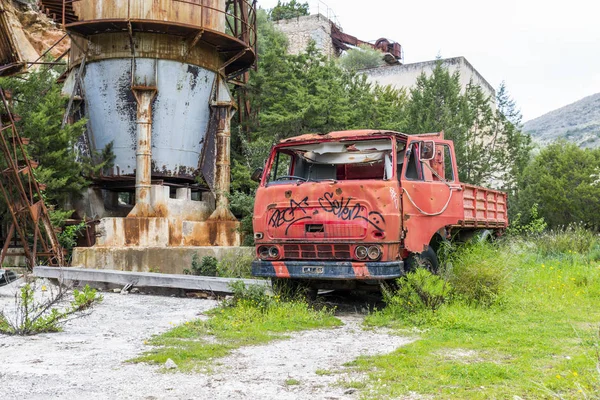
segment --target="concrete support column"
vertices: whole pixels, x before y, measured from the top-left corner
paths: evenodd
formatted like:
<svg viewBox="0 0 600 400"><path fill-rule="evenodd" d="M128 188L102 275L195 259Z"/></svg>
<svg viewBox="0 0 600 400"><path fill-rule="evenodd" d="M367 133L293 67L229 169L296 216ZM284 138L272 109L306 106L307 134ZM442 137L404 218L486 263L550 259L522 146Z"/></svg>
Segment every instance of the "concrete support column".
<svg viewBox="0 0 600 400"><path fill-rule="evenodd" d="M216 210L210 217L211 220L236 220L229 208L229 201L227 195L229 194L231 185L230 178L231 165L230 154L230 147L231 137L230 124L232 115L231 112L232 107L230 103L227 104L220 104L216 106L216 110L218 118L218 125L216 135L217 152L216 157L215 184Z"/></svg>
<svg viewBox="0 0 600 400"><path fill-rule="evenodd" d="M151 212L150 198L151 178L152 144L151 140L152 128L152 103L157 93L157 89L153 87L138 86L131 88L137 101L137 137L136 160L136 205L128 216L149 216Z"/></svg>

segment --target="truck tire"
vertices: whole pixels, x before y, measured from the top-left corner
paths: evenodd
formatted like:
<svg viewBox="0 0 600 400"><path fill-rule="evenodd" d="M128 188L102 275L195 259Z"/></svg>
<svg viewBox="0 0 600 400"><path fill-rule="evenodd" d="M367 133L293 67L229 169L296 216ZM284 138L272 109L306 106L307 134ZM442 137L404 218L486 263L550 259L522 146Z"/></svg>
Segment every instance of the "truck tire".
<svg viewBox="0 0 600 400"><path fill-rule="evenodd" d="M430 245L427 250L421 253L413 253L408 257L407 262L408 266L407 271L411 272L415 270L420 267L424 268L434 274L437 274L439 269L439 263L438 258L435 252Z"/></svg>

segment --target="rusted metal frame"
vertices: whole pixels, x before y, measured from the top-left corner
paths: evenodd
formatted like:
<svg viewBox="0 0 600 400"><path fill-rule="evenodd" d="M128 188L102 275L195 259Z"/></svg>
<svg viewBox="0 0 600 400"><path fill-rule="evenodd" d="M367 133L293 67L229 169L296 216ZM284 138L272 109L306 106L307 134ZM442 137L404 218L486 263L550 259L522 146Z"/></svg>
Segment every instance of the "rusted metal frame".
<svg viewBox="0 0 600 400"><path fill-rule="evenodd" d="M194 37L189 44L188 47L187 51L184 57L184 59L188 60L187 59L192 50L197 44L200 40L202 36L204 33L204 29L200 29L196 35L194 35Z"/></svg>
<svg viewBox="0 0 600 400"><path fill-rule="evenodd" d="M66 65L66 63L56 62L28 62L26 63L28 66L35 65Z"/></svg>
<svg viewBox="0 0 600 400"><path fill-rule="evenodd" d="M36 64L39 60L43 59L46 55L60 43L69 35L65 33L65 35L64 35L48 49L33 62L27 64Z"/></svg>
<svg viewBox="0 0 600 400"><path fill-rule="evenodd" d="M18 213L14 209L10 201L10 197L1 179L0 180L0 189L4 197L7 201L7 205L11 214L13 221L13 225L17 231L19 237L24 250L25 256L28 260L32 260L28 241L20 223L17 217Z"/></svg>
<svg viewBox="0 0 600 400"><path fill-rule="evenodd" d="M226 68L228 66L242 57L250 50L249 48L245 48L239 52L234 56L221 65L220 69L219 67L219 72L222 73Z"/></svg>
<svg viewBox="0 0 600 400"><path fill-rule="evenodd" d="M178 2L195 6L201 8L201 16L203 15L204 9L206 9L222 14L226 16L230 16L236 20L236 24L239 21L241 26L248 25L241 18L234 13L232 14L227 12L227 9L224 11L220 9L202 4L195 3L187 0L173 0L174 2ZM249 5L251 4L246 0L236 0L241 1ZM231 29L231 26L226 17L226 21ZM204 22L201 18L203 27ZM239 39L240 38L234 35L233 36ZM227 35L230 36L232 35Z"/></svg>
<svg viewBox="0 0 600 400"><path fill-rule="evenodd" d="M79 88L83 86L81 82L81 77L83 73L86 63L87 54L84 54L78 70L76 74L72 92L65 112L61 126L61 129L65 129L64 128L68 122L68 117L69 119L71 113L71 109L73 105L75 96Z"/></svg>
<svg viewBox="0 0 600 400"><path fill-rule="evenodd" d="M9 164L9 173L12 177L12 185L18 193L21 200L29 212L30 219L37 225L38 220L33 213L32 206L33 198L37 196L42 215L42 222L54 253L59 265L64 265L64 259L62 255L62 250L50 222L48 212L46 208L36 179L33 174L32 164L24 148L19 136L14 117L10 110L4 91L0 87L0 97L3 107L8 115L13 137L17 140L13 140L14 157L11 153L5 139L4 134L0 135L2 142L3 150ZM20 176L17 163L18 161L17 152L21 153L22 158L31 174L28 178L29 192L29 198ZM2 184L2 189L12 214L11 198ZM25 235L20 232L22 241L26 241ZM16 214L12 216L17 224ZM47 247L44 240L44 248L48 248ZM36 261L32 259L32 264Z"/></svg>
<svg viewBox="0 0 600 400"><path fill-rule="evenodd" d="M235 14L236 10L235 8L235 4L234 0L228 0L225 5L225 12L226 16L225 21L226 23L233 35L237 37L237 24L234 24L234 26L232 26L230 20L226 17L231 14L230 8L233 4L234 9L233 12Z"/></svg>
<svg viewBox="0 0 600 400"><path fill-rule="evenodd" d="M0 254L0 266L2 266L5 259L7 255L9 246L14 234L15 229L15 225L13 221L10 226L6 240L3 246L2 251Z"/></svg>

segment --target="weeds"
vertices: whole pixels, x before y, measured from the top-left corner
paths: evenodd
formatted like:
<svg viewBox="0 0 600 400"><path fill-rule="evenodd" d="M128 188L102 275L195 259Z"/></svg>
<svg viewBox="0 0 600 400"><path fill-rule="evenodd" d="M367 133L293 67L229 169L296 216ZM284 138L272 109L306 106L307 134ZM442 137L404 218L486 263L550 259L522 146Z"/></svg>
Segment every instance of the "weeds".
<svg viewBox="0 0 600 400"><path fill-rule="evenodd" d="M184 274L191 275L204 276L240 278L251 278L251 264L254 256L246 255L231 254L225 256L220 260L212 256L204 256L201 260L196 252L192 257L191 268L189 269L184 269Z"/></svg>
<svg viewBox="0 0 600 400"><path fill-rule="evenodd" d="M510 272L518 262L508 253L497 247L484 242L479 242L467 246L463 246L450 256L451 268L448 268L447 277L453 288L453 297L457 300L461 300L473 305L488 307L497 301L508 286L510 279Z"/></svg>
<svg viewBox="0 0 600 400"><path fill-rule="evenodd" d="M585 339L600 334L590 326L597 326L600 319L600 263L596 257L600 244L599 236L575 226L567 229L522 237L513 236L494 244L480 243L458 249L450 255L442 276L450 282L451 293L435 311L408 310L397 305L405 297L393 292L385 308L366 317L365 324L371 326L389 326L408 331L419 325L420 339L387 355L358 358L350 367L353 371L367 374L366 386L362 394L363 398L394 398L409 395L419 397L478 399L499 398L573 398L600 399L600 339Z"/></svg>
<svg viewBox="0 0 600 400"><path fill-rule="evenodd" d="M231 286L234 293L233 299L222 303L221 306L209 312L210 319L190 321L150 340L149 343L153 348L132 361L162 364L170 358L184 371L192 370L209 360L228 355L232 350L242 346L259 344L288 337L287 333L301 330L339 326L342 322L333 316L334 309L314 310L304 301L282 301L280 297L268 295L263 287L245 286L242 281Z"/></svg>
<svg viewBox="0 0 600 400"><path fill-rule="evenodd" d="M533 242L540 256L545 257L557 257L574 255L575 254L586 255L594 251L600 252L600 247L598 235L586 229L580 224L572 224L562 229L552 230L528 239Z"/></svg>
<svg viewBox="0 0 600 400"><path fill-rule="evenodd" d="M48 297L42 299L36 298L36 291L37 287L35 283L26 283L15 295L15 309L11 315L0 311L0 333L12 335L33 335L38 333L57 332L61 330L63 324L74 318L85 316L85 312L90 310L97 303L102 301L102 297L97 294L95 290L86 285L83 290L73 290L73 298L66 307L59 308L60 304L65 298L68 292L66 288L60 285L56 292L51 290Z"/></svg>
<svg viewBox="0 0 600 400"><path fill-rule="evenodd" d="M451 286L447 281L423 268L418 268L414 271L409 273L398 280L398 290L395 292L385 288L383 290L384 299L388 307L399 310L399 314L416 313L424 311L430 311L435 312L443 303L447 301L452 290Z"/></svg>

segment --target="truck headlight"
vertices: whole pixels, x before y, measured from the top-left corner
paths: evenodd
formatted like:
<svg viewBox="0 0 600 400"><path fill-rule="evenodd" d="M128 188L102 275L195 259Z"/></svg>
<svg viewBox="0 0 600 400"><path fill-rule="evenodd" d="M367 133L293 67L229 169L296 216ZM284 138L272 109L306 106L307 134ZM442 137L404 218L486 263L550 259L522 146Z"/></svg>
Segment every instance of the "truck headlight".
<svg viewBox="0 0 600 400"><path fill-rule="evenodd" d="M366 259L368 255L368 251L366 247L364 246L357 246L355 250L355 257L360 260L362 260Z"/></svg>
<svg viewBox="0 0 600 400"><path fill-rule="evenodd" d="M368 250L368 258L371 260L376 260L380 258L382 253L380 248L377 246L370 246Z"/></svg>
<svg viewBox="0 0 600 400"><path fill-rule="evenodd" d="M261 246L258 248L258 252L259 258L261 258L263 260L267 260L269 257L269 248L266 246Z"/></svg>
<svg viewBox="0 0 600 400"><path fill-rule="evenodd" d="M275 259L279 258L279 249L276 247L274 246L269 248L268 253L270 258Z"/></svg>

